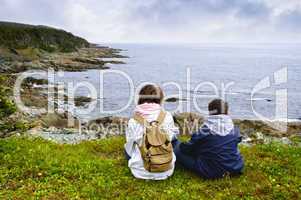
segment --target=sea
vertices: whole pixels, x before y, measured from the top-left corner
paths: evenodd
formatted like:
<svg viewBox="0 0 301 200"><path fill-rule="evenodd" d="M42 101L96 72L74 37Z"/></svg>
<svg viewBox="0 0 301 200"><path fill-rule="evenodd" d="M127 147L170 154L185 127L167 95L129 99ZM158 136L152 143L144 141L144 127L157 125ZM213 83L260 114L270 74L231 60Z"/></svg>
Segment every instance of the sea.
<svg viewBox="0 0 301 200"><path fill-rule="evenodd" d="M163 105L165 109L173 113L194 112L207 116L207 105L212 99L221 98L228 102L230 108L229 112L232 117L238 119L283 120L297 121L301 119L301 44L276 44L193 44L117 44L112 44L100 44L106 46L123 50L119 53L128 58L106 58L102 60L122 60L126 64L107 64L110 70L91 70L80 72L62 72L55 75L55 81L65 83L70 86L74 86L74 94L78 96L90 96L94 101L83 107L75 109L74 113L81 118L89 120L107 116L118 116L131 117L137 101L137 94L143 85L150 83L158 84L163 90L166 98L175 97L176 102L164 102Z"/></svg>

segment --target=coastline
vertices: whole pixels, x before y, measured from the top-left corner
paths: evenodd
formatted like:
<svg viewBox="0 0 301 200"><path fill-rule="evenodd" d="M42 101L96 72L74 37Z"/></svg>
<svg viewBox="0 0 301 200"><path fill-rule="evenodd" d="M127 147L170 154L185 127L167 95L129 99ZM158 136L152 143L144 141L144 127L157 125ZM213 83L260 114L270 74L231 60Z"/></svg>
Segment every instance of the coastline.
<svg viewBox="0 0 301 200"><path fill-rule="evenodd" d="M47 52L39 49L33 48L28 48L20 50L3 48L0 48L0 73L16 73L23 72L29 70L45 70L51 68L56 71L60 70L67 71L84 71L90 69L106 69L110 68L105 64L124 64L124 62L113 59L120 58L127 58L119 53L123 50L106 47L99 47L94 45L88 48L81 48L76 51L67 53L63 52Z"/></svg>
<svg viewBox="0 0 301 200"><path fill-rule="evenodd" d="M52 114L32 115L17 112L13 118L19 118L21 114L23 121L28 121L31 125L24 131L17 131L2 133L0 137L7 137L13 135L22 135L39 136L53 141L59 143L64 143L75 144L87 140L92 140L110 137L117 135L124 135L126 125L129 118L114 116L95 119L82 124L79 120L70 113L65 112L60 114L56 112ZM74 71L83 71L91 69L107 69L105 63L119 64L123 62L114 59L126 58L120 54L121 49L113 49L109 47L104 47L93 45L89 48L80 48L78 51L69 53L44 53L30 62L23 62L24 66L20 68L15 66L22 65L22 63L12 61L9 65L17 70L9 70L5 73L8 78L8 85L14 85L14 80L15 76L13 72L21 72L28 69L37 70L52 68L55 70ZM243 144L248 145L276 141L290 144L292 138L300 138L301 128L301 122L288 122L288 131L282 132L269 126L271 125L259 120L234 119L235 125L240 127L243 138ZM47 88L48 80L35 78L27 78L22 86L21 97L26 106L32 106L40 108L47 108L48 103L47 94ZM174 117L176 125L179 127L181 135L188 136L196 129L193 126L202 124L204 117L194 113L175 113ZM76 107L82 107L95 100L85 96L76 96L74 102ZM68 126L68 121L71 117L76 123L72 126ZM57 98L58 92L58 88L54 85L54 93ZM178 101L178 99L167 99L167 102L173 102ZM64 93L64 102L66 103L69 97ZM276 125L284 122L274 122ZM59 107L55 103L55 108Z"/></svg>
<svg viewBox="0 0 301 200"><path fill-rule="evenodd" d="M37 136L58 143L76 144L88 140L92 140L103 139L118 136L124 136L129 118L114 116L109 117L104 117L86 122L82 124L77 124L77 127L60 127L59 129L55 123L61 121L53 119L52 124L45 124L35 128L27 132L27 135L36 137ZM287 131L282 131L270 126L272 125L263 121L257 120L233 119L235 126L240 128L240 130L242 137L242 145L251 146L249 145L264 144L274 142L282 143L288 145L298 142L301 147L301 122L291 122L287 124ZM179 113L173 115L175 124L179 129L180 133L179 137L188 138L199 128L201 127L204 121L204 117L195 113ZM45 122L45 116L40 119ZM274 122L276 125L283 122Z"/></svg>
<svg viewBox="0 0 301 200"><path fill-rule="evenodd" d="M39 49L30 47L23 49L16 49L4 47L0 47L0 138L7 137L13 135L19 135L34 127L39 126L40 120L43 116L37 116L30 114L26 114L19 111L16 106L14 100L13 88L18 74L30 70L46 70L50 68L56 71L58 70L71 71L84 71L90 69L97 69L104 70L110 68L105 64L122 64L125 62L114 60L116 58L125 58L125 56L120 55L121 49L115 49L108 47L90 44L90 47L79 48L75 51L67 52L54 51L56 52L49 52ZM35 106L39 108L47 107L48 104L47 93L45 94L43 90L48 83L48 80L29 77L22 83L20 94L24 104L28 106ZM92 99L84 96L79 96L74 99L77 106L82 106L92 101ZM55 97L58 93L57 86L54 86ZM64 119L63 121L67 123L62 115L58 115L57 119ZM64 101L67 101L68 96L64 94ZM105 57L105 61L101 59Z"/></svg>
<svg viewBox="0 0 301 200"><path fill-rule="evenodd" d="M50 68L63 71L78 72L94 69L104 70L109 68L107 64L125 64L119 58L128 58L120 53L124 50L93 44L88 45L69 52L56 51L50 52L34 47L30 47L19 49L0 47L0 77L6 80L1 84L6 86L2 93L10 100L13 106L13 95L12 90L17 74L29 70L46 70ZM126 125L129 118L114 116L104 117L86 122L82 122L70 113L66 111L38 115L21 113L14 107L15 111L9 114L4 118L0 120L4 128L0 128L0 137L7 137L13 135L22 135L39 136L60 143L67 143L74 144L86 140L91 140L110 137L116 135L124 135ZM301 128L301 121L287 123L287 132L277 130L277 125L284 123L279 121L271 123L267 123L259 120L239 119L234 119L235 125L240 127L243 138L243 144L249 145L254 144L271 142L275 140L289 144L291 143L291 138L300 138ZM47 90L48 80L30 77L26 79L22 85L21 94L21 98L26 106L46 109L48 105ZM196 130L196 124L200 127L203 121L204 117L195 113L174 113L174 119L176 124L179 128L182 136L189 136L192 132ZM77 96L73 99L75 108L83 107L96 100L86 96ZM52 85L56 101L59 93L58 85ZM62 104L66 105L69 99L68 95L64 92ZM176 102L181 99L175 98L166 99L166 102ZM70 126L67 121L71 118L75 123ZM57 109L60 106L55 103L53 108ZM9 127L7 124L13 124Z"/></svg>

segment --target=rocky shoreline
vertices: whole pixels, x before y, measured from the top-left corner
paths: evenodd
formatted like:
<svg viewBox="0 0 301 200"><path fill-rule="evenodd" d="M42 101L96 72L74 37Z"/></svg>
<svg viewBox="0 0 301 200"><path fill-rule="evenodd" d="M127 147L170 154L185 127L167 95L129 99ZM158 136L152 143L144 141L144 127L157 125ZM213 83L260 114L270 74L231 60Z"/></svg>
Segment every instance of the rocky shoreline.
<svg viewBox="0 0 301 200"><path fill-rule="evenodd" d="M18 110L14 102L13 88L17 77L19 73L29 70L46 70L50 68L55 70L72 71L83 71L91 69L108 69L107 64L122 64L125 62L118 60L121 58L127 58L119 53L123 50L90 44L90 47L77 48L76 51L66 52L57 51L51 52L36 48L31 47L20 49L16 49L0 46L0 138L21 134L27 130L39 126L41 121L40 119L46 116L35 116L37 115L23 113ZM29 77L22 83L20 92L22 101L27 107L47 108L48 104L47 92L48 80ZM84 106L92 101L91 97L77 96L74 99L75 106ZM56 99L58 95L58 89L56 85L53 85L54 93ZM61 114L58 114L59 117L52 117L59 121L62 122L67 122L64 120L59 120L57 119L62 119ZM68 96L64 93L64 104L68 103ZM55 104L55 108L57 108L58 104Z"/></svg>
<svg viewBox="0 0 301 200"><path fill-rule="evenodd" d="M83 123L71 114L67 112L61 113L51 113L31 116L18 112L9 117L14 118L22 118L32 124L27 131L15 131L1 136L6 137L12 135L28 135L36 137L40 137L58 143L76 144L83 141L88 140L100 139L118 135L124 135L129 118L113 116L100 118ZM259 120L247 120L235 119L234 121L235 125L239 127L243 136L242 141L242 145L251 145L261 143L268 143L274 141L289 145L297 141L301 142L301 122L294 122L288 123L288 128L286 132L282 132ZM21 93L21 97L26 106L43 108L47 108L48 103L47 94L47 87L48 81L43 79L27 78L24 82ZM174 118L175 124L179 127L180 133L184 138L188 136L199 127L200 127L204 120L204 117L195 113L175 113ZM84 106L94 100L88 97L75 97L75 106L78 107ZM75 122L72 126L67 125L70 118ZM68 100L68 96L65 94L65 104ZM57 96L57 88L54 88L55 92L55 96ZM282 122L274 122L278 124Z"/></svg>
<svg viewBox="0 0 301 200"><path fill-rule="evenodd" d="M52 125L47 127L43 126L38 127L27 132L28 135L38 137L36 136L58 143L76 144L88 140L102 139L114 136L125 135L125 131L127 126L128 118L120 117L103 117L80 125L76 128L64 127L57 128L56 124L52 122ZM262 121L256 120L244 120L234 119L235 126L240 127L242 138L242 145L250 145L277 142L288 145L297 144L301 147L301 123L299 122L289 123L287 132L282 132L269 126ZM180 133L180 137L187 138L203 123L204 118L196 113L180 113L178 114L174 114L174 120L177 127L179 127Z"/></svg>
<svg viewBox="0 0 301 200"><path fill-rule="evenodd" d="M28 70L44 70L50 68L54 69L56 71L60 70L67 71L82 71L92 69L106 69L110 68L105 64L124 64L124 62L116 59L117 58L127 58L124 56L120 55L121 50L107 47L99 47L94 45L89 48L81 48L74 52L70 52L66 53L62 52L54 52L50 53L39 49L34 48L20 49L22 50L4 48L0 48L0 73L15 73L22 72Z"/></svg>
<svg viewBox="0 0 301 200"><path fill-rule="evenodd" d="M55 70L74 71L81 71L91 69L107 69L106 63L121 64L124 62L115 59L117 58L125 58L125 56L120 55L121 50L89 43L86 39L74 35L67 31L47 26L34 25L0 21L0 73L6 73L8 74L22 72L28 70L47 70L49 67Z"/></svg>

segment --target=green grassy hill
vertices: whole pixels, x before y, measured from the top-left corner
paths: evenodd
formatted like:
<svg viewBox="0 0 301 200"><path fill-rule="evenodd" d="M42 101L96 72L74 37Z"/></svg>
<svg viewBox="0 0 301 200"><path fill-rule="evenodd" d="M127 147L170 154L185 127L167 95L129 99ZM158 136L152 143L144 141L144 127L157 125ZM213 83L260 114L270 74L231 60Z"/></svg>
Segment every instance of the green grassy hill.
<svg viewBox="0 0 301 200"><path fill-rule="evenodd" d="M70 52L82 47L88 47L89 43L85 39L75 36L71 33L65 31L45 26L36 26L16 23L6 22L0 22L0 47L17 49L34 48L42 49L50 52L55 51Z"/></svg>
<svg viewBox="0 0 301 200"><path fill-rule="evenodd" d="M245 160L245 170L243 175L237 178L226 177L221 180L203 180L195 175L180 168L176 168L174 175L165 181L147 181L135 179L131 174L123 153L124 137L114 137L97 141L83 142L77 145L59 145L45 140L19 137L12 137L0 140L0 199L212 199L216 200L221 199L301 199L301 148L296 146L287 146L278 144L258 145L250 147L240 147Z"/></svg>

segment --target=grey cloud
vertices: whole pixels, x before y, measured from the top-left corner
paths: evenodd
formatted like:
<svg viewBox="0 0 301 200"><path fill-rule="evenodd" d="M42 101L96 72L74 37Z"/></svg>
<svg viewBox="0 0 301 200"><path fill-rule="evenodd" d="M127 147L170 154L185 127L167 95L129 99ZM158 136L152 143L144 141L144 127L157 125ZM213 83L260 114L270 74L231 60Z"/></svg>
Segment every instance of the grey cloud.
<svg viewBox="0 0 301 200"><path fill-rule="evenodd" d="M0 21L2 20L54 26L65 29L81 36L85 37L92 42L106 41L127 42L151 42L155 41L182 42L218 41L222 42L225 41L247 40L256 41L256 35L259 35L260 41L265 40L270 41L276 38L283 38L288 41L293 34L295 40L301 41L301 8L293 6L287 8L288 3L283 1L257 0L109 0L111 1L102 0L0 0L1 4L0 11ZM290 5L296 5L301 0L291 0ZM277 15L274 14L277 9Z"/></svg>
<svg viewBox="0 0 301 200"><path fill-rule="evenodd" d="M53 25L58 26L64 22L63 12L65 8L63 4L58 1L41 0L37 1L28 1L4 0L4 2L1 2L0 15L0 20L13 21L28 23L41 24Z"/></svg>
<svg viewBox="0 0 301 200"><path fill-rule="evenodd" d="M297 31L301 33L301 11L299 10L292 10L285 12L279 15L278 18L277 24L279 29L280 29L283 31L291 32L292 31Z"/></svg>
<svg viewBox="0 0 301 200"><path fill-rule="evenodd" d="M265 18L269 17L270 11L266 5L264 1L252 1L230 0L219 0L215 1L211 0L165 0L163 1L157 0L151 1L152 3L145 5L137 6L133 11L133 19L142 19L151 22L164 25L177 25L181 23L185 24L187 20L206 18L212 17L214 18L221 17L221 21L224 16L231 15L238 18Z"/></svg>
<svg viewBox="0 0 301 200"><path fill-rule="evenodd" d="M271 11L264 2L252 1L242 1L242 2L238 8L237 17L250 18L267 18L271 15Z"/></svg>
<svg viewBox="0 0 301 200"><path fill-rule="evenodd" d="M169 27L175 25L181 25L185 24L189 20L197 20L201 18L206 18L213 15L218 16L222 15L226 13L231 10L231 6L225 2L227 0L218 1L218 3L214 3L213 1L197 0L166 0L162 1L158 0L154 0L147 4L138 5L134 7L131 13L132 20L142 20L148 23L155 25L160 25ZM238 1L236 0L228 0L229 3Z"/></svg>

